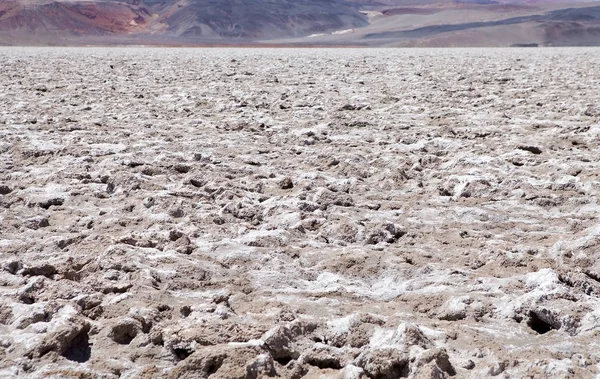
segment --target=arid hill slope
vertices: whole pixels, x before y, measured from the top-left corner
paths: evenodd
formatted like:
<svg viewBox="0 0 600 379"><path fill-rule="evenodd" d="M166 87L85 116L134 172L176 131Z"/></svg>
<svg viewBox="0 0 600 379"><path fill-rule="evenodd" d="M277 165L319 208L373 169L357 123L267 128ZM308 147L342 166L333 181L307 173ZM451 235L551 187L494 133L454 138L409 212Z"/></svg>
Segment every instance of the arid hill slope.
<svg viewBox="0 0 600 379"><path fill-rule="evenodd" d="M250 40L305 36L310 34L348 28L355 28L367 25L366 16L360 13L356 5L337 0L324 2L316 0L282 1L257 0L247 1L236 0L226 1L203 0L197 1L175 1L135 0L127 2L117 1L50 1L41 3L18 0L0 3L0 42L6 43L63 41L67 39L78 41L103 41L98 37L107 37L109 42L118 39L123 41L142 40L148 43L174 42L178 41L187 43L228 40L244 43Z"/></svg>
<svg viewBox="0 0 600 379"><path fill-rule="evenodd" d="M0 3L0 44L8 45L29 44L129 44L184 45L227 44L243 45L264 43L275 44L380 46L516 46L598 45L600 40L600 2L576 2L562 4L552 1L440 0L299 0L230 0L226 1L208 0L42 0L11 0Z"/></svg>

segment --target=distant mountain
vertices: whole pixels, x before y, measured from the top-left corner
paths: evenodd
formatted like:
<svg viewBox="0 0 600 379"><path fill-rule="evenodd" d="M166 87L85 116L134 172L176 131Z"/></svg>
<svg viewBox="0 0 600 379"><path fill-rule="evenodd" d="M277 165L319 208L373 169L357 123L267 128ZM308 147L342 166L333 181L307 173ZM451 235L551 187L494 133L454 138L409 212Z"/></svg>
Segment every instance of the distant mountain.
<svg viewBox="0 0 600 379"><path fill-rule="evenodd" d="M284 37L299 37L333 30L362 27L368 25L366 16L359 12L358 5L341 0L191 0L102 0L98 1L74 0L9 0L0 2L0 41L7 43L23 41L27 42L61 40L92 40L102 41L101 37L112 37L110 41L117 39L130 40L198 42L246 42L250 40L273 39Z"/></svg>
<svg viewBox="0 0 600 379"><path fill-rule="evenodd" d="M153 0L147 3L152 12L156 12L161 23L165 24L167 33L178 36L241 39L271 39L289 36L302 36L346 28L356 28L367 25L366 17L358 11L357 7L343 1L335 0L324 1L320 0L214 0L180 1L166 0L162 2Z"/></svg>
<svg viewBox="0 0 600 379"><path fill-rule="evenodd" d="M117 2L100 1L94 2L76 1L3 1L0 4L0 31L8 32L23 36L39 34L49 35L67 33L77 35L88 35L108 33L128 33L146 24L151 16L147 9L129 4Z"/></svg>
<svg viewBox="0 0 600 379"><path fill-rule="evenodd" d="M0 0L0 44L157 44L180 45L215 44L252 44L261 43L284 44L390 46L493 46L600 45L600 2L588 3L570 0L566 6L552 0Z"/></svg>
<svg viewBox="0 0 600 379"><path fill-rule="evenodd" d="M600 2L586 2L570 1L565 5L558 1L538 0L462 0L420 4L419 0L381 0L385 5L363 5L362 8L369 17L369 25L346 33L332 33L310 38L285 40L286 43L307 42L326 44L353 44L367 46L442 47L452 46L475 47L542 46L600 46Z"/></svg>
<svg viewBox="0 0 600 379"><path fill-rule="evenodd" d="M504 18L497 20L475 22L440 24L431 25L408 30L392 31L387 31L380 33L367 34L364 38L375 39L412 39L429 37L452 32L488 28L501 26L520 25L528 23L535 23L544 28L549 37L553 37L549 33L560 33L566 42L573 38L571 42L575 43L577 38L586 25L594 25L587 28L590 31L600 31L600 6L595 7L583 8L572 8L555 10L539 15L530 15ZM596 42L600 43L600 33L597 33L598 39ZM551 39L556 40L556 35Z"/></svg>

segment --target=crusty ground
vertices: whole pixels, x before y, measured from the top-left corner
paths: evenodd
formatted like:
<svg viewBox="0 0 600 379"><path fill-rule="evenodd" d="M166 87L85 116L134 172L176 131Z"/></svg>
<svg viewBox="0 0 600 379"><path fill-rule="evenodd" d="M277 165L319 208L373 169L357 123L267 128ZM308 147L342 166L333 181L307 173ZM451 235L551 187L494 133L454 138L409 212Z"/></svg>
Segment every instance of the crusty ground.
<svg viewBox="0 0 600 379"><path fill-rule="evenodd" d="M267 376L365 378L484 378L590 378L599 374L600 290L598 199L600 167L599 49L499 49L487 50L233 49L3 48L0 100L0 376L75 378L258 378Z"/></svg>

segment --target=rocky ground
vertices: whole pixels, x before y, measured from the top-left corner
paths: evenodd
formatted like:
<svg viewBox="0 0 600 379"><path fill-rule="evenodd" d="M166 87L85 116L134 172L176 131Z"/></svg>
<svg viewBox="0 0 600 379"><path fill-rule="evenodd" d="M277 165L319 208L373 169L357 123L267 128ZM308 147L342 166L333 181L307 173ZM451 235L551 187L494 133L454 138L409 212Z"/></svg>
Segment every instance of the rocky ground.
<svg viewBox="0 0 600 379"><path fill-rule="evenodd" d="M600 91L600 49L427 50L85 49L3 48L0 99L0 377L93 378L257 378L261 377L418 378L591 378L600 373L600 225L599 221Z"/></svg>

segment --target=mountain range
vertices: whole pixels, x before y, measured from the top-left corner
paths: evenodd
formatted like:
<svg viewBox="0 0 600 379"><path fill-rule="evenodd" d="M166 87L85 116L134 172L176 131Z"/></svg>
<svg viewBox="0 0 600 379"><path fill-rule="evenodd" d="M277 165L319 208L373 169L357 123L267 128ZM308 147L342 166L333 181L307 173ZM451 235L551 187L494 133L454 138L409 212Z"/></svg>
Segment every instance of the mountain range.
<svg viewBox="0 0 600 379"><path fill-rule="evenodd" d="M353 46L525 46L600 45L600 2L570 1L566 3L538 0L275 0L0 0L0 45L70 45L95 44L102 45L125 44L176 45L328 45Z"/></svg>

